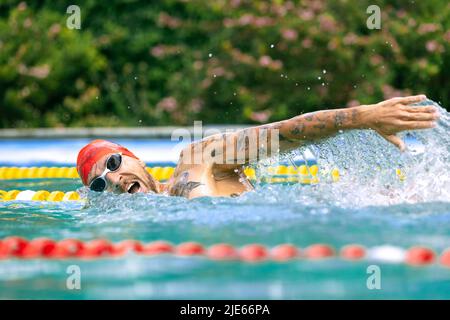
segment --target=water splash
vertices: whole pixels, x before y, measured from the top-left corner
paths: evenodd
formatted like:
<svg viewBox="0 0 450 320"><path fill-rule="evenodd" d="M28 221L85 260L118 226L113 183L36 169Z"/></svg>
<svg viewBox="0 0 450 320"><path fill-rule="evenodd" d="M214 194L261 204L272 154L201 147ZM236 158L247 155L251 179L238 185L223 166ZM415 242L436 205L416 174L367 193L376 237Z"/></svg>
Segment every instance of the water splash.
<svg viewBox="0 0 450 320"><path fill-rule="evenodd" d="M317 156L319 165L323 174L322 181L329 181L329 173L332 168L338 168L341 173L341 181L326 187L322 187L321 191L327 192L327 196L341 203L345 203L350 206L387 205L402 203L415 203L437 201L450 202L450 140L449 136L450 116L448 112L436 103L430 100L426 100L416 105L434 105L438 110L440 117L436 127L432 129L403 132L399 135L406 141L407 150L403 153L372 130L358 130L343 132L334 137L308 147Z"/></svg>

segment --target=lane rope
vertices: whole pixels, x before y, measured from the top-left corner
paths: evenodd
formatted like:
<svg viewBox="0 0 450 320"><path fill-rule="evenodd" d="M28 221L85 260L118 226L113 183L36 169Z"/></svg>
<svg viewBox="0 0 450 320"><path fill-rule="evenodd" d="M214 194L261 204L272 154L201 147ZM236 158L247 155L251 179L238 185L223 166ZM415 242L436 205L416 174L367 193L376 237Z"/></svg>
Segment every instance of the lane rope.
<svg viewBox="0 0 450 320"><path fill-rule="evenodd" d="M89 241L83 241L76 239L66 239L58 241L48 238L37 238L30 240L16 236L0 239L0 260L17 259L90 259L123 257L129 254L135 254L145 256L172 255L182 257L197 256L212 260L224 261L261 262L269 261L276 262L284 262L298 260L312 260L316 261L331 258L337 258L349 261L376 261L389 263L404 264L411 266L425 266L438 264L443 267L450 268L450 248L445 249L439 256L433 249L422 246L414 246L407 249L387 245L368 248L358 244L349 244L342 247L338 250L329 245L319 243L303 248L287 243L271 247L260 244L249 244L238 247L227 243L221 243L205 246L196 242L183 242L176 245L166 241L154 241L146 244L136 240L126 240L114 243L104 239L96 239Z"/></svg>
<svg viewBox="0 0 450 320"><path fill-rule="evenodd" d="M261 182L270 183L289 183L312 184L319 182L319 169L317 165L308 166L303 165L296 168L293 166L279 166L267 168L268 176L261 180ZM0 167L0 179L10 180L17 179L65 178L77 178L79 177L75 167ZM0 190L0 201L50 201L54 202L67 201L74 201L81 200L80 194L76 191L62 192L64 191L34 190ZM173 173L175 169L174 167L148 167L147 171L160 181L168 180ZM256 173L254 168L246 168L244 172L251 180L256 180ZM337 182L339 179L339 171L333 168L330 173L332 181Z"/></svg>
<svg viewBox="0 0 450 320"><path fill-rule="evenodd" d="M0 180L36 179L64 178L69 179L75 179L80 178L75 167L0 167ZM281 182L290 181L295 182L299 181L303 183L311 183L318 182L318 174L319 170L317 165L308 166L304 165L298 167L281 165L267 168L268 173L272 176L268 178L268 182ZM156 179L161 181L168 180L173 174L175 167L165 166L167 167L147 167L146 170ZM256 174L255 169L248 167L244 171L247 176L251 179L256 179ZM329 174L334 182L339 180L339 173L338 169L333 169Z"/></svg>

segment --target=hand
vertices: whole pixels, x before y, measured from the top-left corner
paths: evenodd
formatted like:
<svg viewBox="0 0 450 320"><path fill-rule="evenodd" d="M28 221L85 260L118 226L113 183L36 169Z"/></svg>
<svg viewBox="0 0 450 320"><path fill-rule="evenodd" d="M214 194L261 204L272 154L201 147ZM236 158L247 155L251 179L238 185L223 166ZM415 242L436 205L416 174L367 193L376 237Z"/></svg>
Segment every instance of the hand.
<svg viewBox="0 0 450 320"><path fill-rule="evenodd" d="M394 98L372 105L362 106L364 109L363 116L365 127L370 128L376 131L384 138L398 147L403 152L405 148L405 143L395 134L401 131L410 130L433 128L439 116L436 108L432 105L422 106L411 106L410 104L421 102L427 97L424 95L418 95L401 98Z"/></svg>

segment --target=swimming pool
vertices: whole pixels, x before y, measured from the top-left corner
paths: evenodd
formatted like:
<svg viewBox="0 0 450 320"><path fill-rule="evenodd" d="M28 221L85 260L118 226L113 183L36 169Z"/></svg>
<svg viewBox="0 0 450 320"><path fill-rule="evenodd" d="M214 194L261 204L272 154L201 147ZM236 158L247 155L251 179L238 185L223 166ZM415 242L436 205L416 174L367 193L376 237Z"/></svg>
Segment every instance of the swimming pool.
<svg viewBox="0 0 450 320"><path fill-rule="evenodd" d="M273 246L283 243L291 243L302 248L314 243L325 243L337 248L350 243L357 243L370 248L388 245L400 250L416 245L428 246L439 253L450 245L450 163L449 114L441 109L442 116L436 129L412 133L410 151L402 154L372 132L351 131L308 148L324 174L317 185L256 183L256 190L237 198L201 198L192 200L148 194L99 195L89 194L88 203L78 201L60 202L0 201L0 238L14 235L29 238L46 237L58 240L69 238L88 240L101 238L117 241L132 239L143 241L166 240L175 244L194 240L206 246L217 243L227 243L237 246L256 243ZM420 267L374 258L354 261L332 258L315 261L300 258L284 262L266 261L250 263L241 261L216 261L202 257L181 257L170 255L148 256L129 254L122 257L86 260L74 259L8 259L0 260L0 298L47 298L70 299L89 298L98 299L121 298L154 299L233 299L374 298L450 298L450 269L437 264ZM0 180L0 189L72 191L81 187L81 182L73 179ZM50 163L46 160L17 162L10 154L0 161L1 165L73 165L75 158L67 156ZM69 265L78 265L81 271L81 290L69 290L66 286ZM59 147L79 150L72 146L84 144L83 140L41 141L37 144L43 150ZM370 290L367 286L367 267L377 265L381 271L381 289ZM339 182L329 182L324 175L336 166L342 174ZM171 143L142 142L149 151L167 147ZM24 141L0 142L23 151L29 142ZM260 175L266 174L265 166L274 163L263 163L256 168ZM158 158L154 163L146 159L149 164L172 163ZM406 179L398 179L397 168L405 175Z"/></svg>

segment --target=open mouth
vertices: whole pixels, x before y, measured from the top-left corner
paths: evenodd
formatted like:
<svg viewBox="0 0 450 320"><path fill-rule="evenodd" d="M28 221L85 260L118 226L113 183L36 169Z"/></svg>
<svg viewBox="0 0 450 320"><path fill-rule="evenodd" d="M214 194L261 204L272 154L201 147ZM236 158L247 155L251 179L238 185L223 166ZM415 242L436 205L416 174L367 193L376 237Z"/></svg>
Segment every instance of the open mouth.
<svg viewBox="0 0 450 320"><path fill-rule="evenodd" d="M131 183L128 187L128 188L127 192L133 194L139 192L140 188L140 186L139 182L136 181L136 182Z"/></svg>

